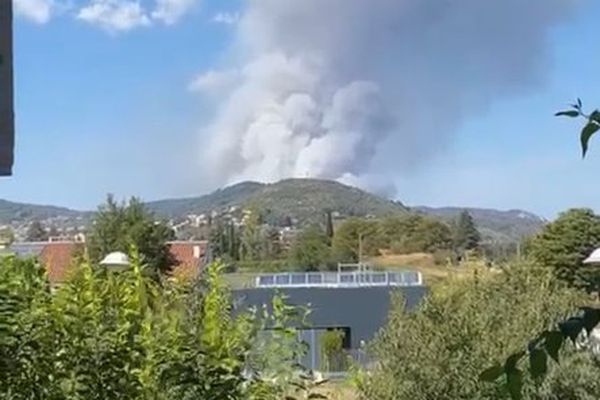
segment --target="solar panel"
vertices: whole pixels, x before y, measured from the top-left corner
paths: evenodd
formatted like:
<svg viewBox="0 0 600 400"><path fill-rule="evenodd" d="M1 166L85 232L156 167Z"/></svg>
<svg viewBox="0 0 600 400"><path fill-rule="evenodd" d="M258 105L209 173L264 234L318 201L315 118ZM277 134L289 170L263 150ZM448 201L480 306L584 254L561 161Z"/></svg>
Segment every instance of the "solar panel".
<svg viewBox="0 0 600 400"><path fill-rule="evenodd" d="M14 139L14 122L13 99L13 77L12 44L12 1L1 0L0 3L0 176L7 176L12 174Z"/></svg>

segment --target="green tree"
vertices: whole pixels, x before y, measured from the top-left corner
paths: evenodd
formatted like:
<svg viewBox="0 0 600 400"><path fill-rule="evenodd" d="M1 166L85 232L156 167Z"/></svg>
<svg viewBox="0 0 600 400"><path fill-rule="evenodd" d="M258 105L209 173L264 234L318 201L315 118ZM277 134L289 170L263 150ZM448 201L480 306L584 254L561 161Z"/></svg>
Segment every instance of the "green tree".
<svg viewBox="0 0 600 400"><path fill-rule="evenodd" d="M415 228L408 240L412 243L415 251L432 253L438 250L446 250L452 248L452 233L450 228L443 222L428 218L424 218Z"/></svg>
<svg viewBox="0 0 600 400"><path fill-rule="evenodd" d="M147 211L142 203L134 197L126 204L118 204L112 196L108 196L107 202L99 207L89 229L87 244L90 257L96 263L108 254L115 251L128 252L132 244L138 249L144 264L153 275L169 273L178 262L171 253L167 242L175 238L173 231L165 224L156 220L153 214Z"/></svg>
<svg viewBox="0 0 600 400"><path fill-rule="evenodd" d="M326 226L325 233L331 243L332 238L333 240L334 234L334 230L332 212L328 210L326 213L326 219L325 226Z"/></svg>
<svg viewBox="0 0 600 400"><path fill-rule="evenodd" d="M381 237L379 234L377 221L358 218L349 218L340 225L336 230L332 243L332 248L335 259L345 262L357 262L361 256L371 255L376 255L381 247Z"/></svg>
<svg viewBox="0 0 600 400"><path fill-rule="evenodd" d="M15 400L35 399L54 400L166 400L199 399L262 400L295 399L293 388L307 386L293 365L301 354L296 331L286 322L295 309L276 296L270 311L262 314L240 311L232 315L231 295L220 276L221 267L218 263L208 266L201 281L189 286L167 281L160 286L142 273L139 257L134 250L130 254L132 268L114 277L86 262L80 264L68 281L52 293L48 288L42 268L32 260L0 258L0 399ZM267 343L259 337L259 332L268 325L272 333Z"/></svg>
<svg viewBox="0 0 600 400"><path fill-rule="evenodd" d="M244 261L259 261L262 253L262 245L263 245L260 215L255 209L251 209L246 215L244 222L241 239L241 256Z"/></svg>
<svg viewBox="0 0 600 400"><path fill-rule="evenodd" d="M379 241L382 247L389 248L395 252L400 253L425 252L434 252L438 250L443 250L450 249L452 244L452 234L450 228L444 223L436 219L416 214L411 215L389 217L383 219L379 222L378 231Z"/></svg>
<svg viewBox="0 0 600 400"><path fill-rule="evenodd" d="M589 209L572 209L563 213L553 222L545 226L543 230L528 243L528 254L542 265L552 268L556 272L557 276L572 285L590 290L597 289L600 282L600 274L596 273L597 268L584 266L582 262L594 249L600 246L600 217Z"/></svg>
<svg viewBox="0 0 600 400"><path fill-rule="evenodd" d="M378 336L372 350L378 362L370 372L359 377L359 387L362 399L377 400L459 400L508 399L509 395L503 382L491 384L478 380L479 373L496 360L502 359L533 337L539 327L550 327L564 315L574 310L585 298L580 292L568 288L547 269L533 265L520 265L511 267L501 274L481 271L477 277L448 281L433 288L418 310L408 313L404 311L404 304L401 298L395 298L388 324ZM549 390L537 387L528 375L519 370L513 377L522 382L531 399L552 399L541 395ZM588 370L594 363L589 358L578 362L568 363L560 367L563 373L570 371L582 378L589 375ZM600 387L596 384L587 398L597 398L600 394ZM562 397L574 399L587 397Z"/></svg>
<svg viewBox="0 0 600 400"><path fill-rule="evenodd" d="M43 224L38 220L33 220L30 224L27 231L26 236L27 241L37 242L46 241L48 240L48 233L45 228Z"/></svg>
<svg viewBox="0 0 600 400"><path fill-rule="evenodd" d="M479 231L477 229L473 219L469 212L464 209L460 214L454 226L454 245L456 249L460 251L473 250L478 248L481 238Z"/></svg>
<svg viewBox="0 0 600 400"><path fill-rule="evenodd" d="M331 263L331 249L327 244L328 238L321 228L317 225L311 225L299 233L293 242L288 254L288 259L291 266L298 270L314 271L327 268Z"/></svg>
<svg viewBox="0 0 600 400"><path fill-rule="evenodd" d="M5 226L7 227L0 228L0 245L3 244L10 244L14 242L15 238L14 233L11 227L9 226Z"/></svg>

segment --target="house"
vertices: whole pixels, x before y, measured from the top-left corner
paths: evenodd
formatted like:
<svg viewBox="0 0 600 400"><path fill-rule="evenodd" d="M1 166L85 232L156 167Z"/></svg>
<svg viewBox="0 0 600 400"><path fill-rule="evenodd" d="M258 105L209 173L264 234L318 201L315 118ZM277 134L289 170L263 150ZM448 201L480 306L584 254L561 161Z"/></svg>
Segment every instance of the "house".
<svg viewBox="0 0 600 400"><path fill-rule="evenodd" d="M74 260L77 255L83 254L84 248L84 242L80 241L55 240L44 242L15 242L2 252L25 258L35 257L45 266L49 280L52 285L58 285L67 279L69 271L75 265ZM170 251L178 263L173 270L173 276L182 279L192 279L198 276L204 264L208 246L206 241L173 241L168 243Z"/></svg>
<svg viewBox="0 0 600 400"><path fill-rule="evenodd" d="M258 277L254 288L233 291L235 310L243 310L253 308L269 307L275 295L283 296L288 304L311 310L304 325L296 325L299 339L306 343L308 350L299 362L308 369L331 373L344 373L342 363L337 366L328 363L324 366L323 343L325 334L332 331L341 332L342 359L349 357L366 366L370 361L364 347L386 323L391 305L392 293L402 294L405 309L410 310L417 306L427 293L427 289L423 284L419 273L410 271L402 272L372 272L368 271L342 272L341 270L336 273L295 273L262 275Z"/></svg>
<svg viewBox="0 0 600 400"><path fill-rule="evenodd" d="M178 278L188 279L192 279L196 277L200 274L202 267L205 263L207 254L208 245L208 241L173 241L168 243L171 253L179 263L173 270L173 275Z"/></svg>

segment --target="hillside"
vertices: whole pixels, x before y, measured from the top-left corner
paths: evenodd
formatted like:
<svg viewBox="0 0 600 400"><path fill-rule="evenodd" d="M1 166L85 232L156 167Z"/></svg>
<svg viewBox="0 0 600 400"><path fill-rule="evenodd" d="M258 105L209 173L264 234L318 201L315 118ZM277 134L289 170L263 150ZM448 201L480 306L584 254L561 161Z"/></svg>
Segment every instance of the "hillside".
<svg viewBox="0 0 600 400"><path fill-rule="evenodd" d="M415 207L410 209L399 202L388 200L356 188L333 181L310 179L290 179L271 184L252 182L244 182L220 189L204 196L156 201L147 203L148 207L161 218L182 222L190 214L198 215L231 210L234 206L239 214L243 208L256 207L266 214L267 222L277 224L290 218L302 225L311 222L322 222L326 211L338 213L342 216L381 216L415 211L439 217L448 221L454 220L463 208L447 208ZM48 226L81 230L88 222L93 212L83 212L60 207L19 203L0 200L0 225L12 225L19 237L23 235L30 221L39 220ZM489 209L468 208L484 237L489 240L508 242L536 232L545 224L545 220L533 214L519 210L501 211Z"/></svg>
<svg viewBox="0 0 600 400"><path fill-rule="evenodd" d="M488 240L505 242L510 241L515 241L538 232L546 224L546 220L534 214L520 210L515 210L501 211L492 209L448 207L436 208L419 206L412 209L428 215L436 216L449 221L454 220L463 210L467 210L472 216L479 230L484 238Z"/></svg>
<svg viewBox="0 0 600 400"><path fill-rule="evenodd" d="M387 200L359 189L333 181L310 179L290 179L271 184L264 184L253 182L244 182L221 189L207 195L195 198L157 201L148 203L149 208L161 216L171 218L191 214L207 213L215 209L256 207L266 213L269 220L279 221L287 217L297 220L302 223L321 221L326 211L337 212L345 216L364 216L369 215L380 216L408 212L407 208L400 203Z"/></svg>
<svg viewBox="0 0 600 400"><path fill-rule="evenodd" d="M0 225L5 224L10 224L16 222L25 222L35 220L45 220L57 218L70 218L85 217L88 213L82 212L61 207L42 205L38 205L12 202L0 199Z"/></svg>

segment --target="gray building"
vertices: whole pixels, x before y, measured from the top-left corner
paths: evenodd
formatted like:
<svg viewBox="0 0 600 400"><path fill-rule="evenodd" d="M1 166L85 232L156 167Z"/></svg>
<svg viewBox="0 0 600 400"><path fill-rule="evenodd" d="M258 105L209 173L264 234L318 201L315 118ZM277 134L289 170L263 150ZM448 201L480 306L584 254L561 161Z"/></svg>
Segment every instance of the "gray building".
<svg viewBox="0 0 600 400"><path fill-rule="evenodd" d="M0 3L0 176L11 175L13 163L14 133L13 90L13 72L12 49L12 1L8 0L2 0Z"/></svg>
<svg viewBox="0 0 600 400"><path fill-rule="evenodd" d="M368 278L359 283L357 278L353 283L341 283L344 274L330 274L319 274L330 276L317 283L291 284L293 274L289 274L288 284L269 284L253 288L234 291L235 304L238 308L270 306L274 295L279 294L285 296L288 304L310 308L310 312L306 326L299 329L299 337L308 344L308 352L301 362L306 368L323 371L321 347L321 338L324 332L335 330L342 332L343 336L342 344L345 354L360 362L366 362L368 357L364 352L364 344L372 340L378 331L385 325L390 308L391 294L398 291L404 298L406 309L411 310L422 300L428 290L421 283L420 277L415 281L392 282L388 279L375 282L370 279L376 273L362 273L353 275ZM329 279L327 283L322 282Z"/></svg>

